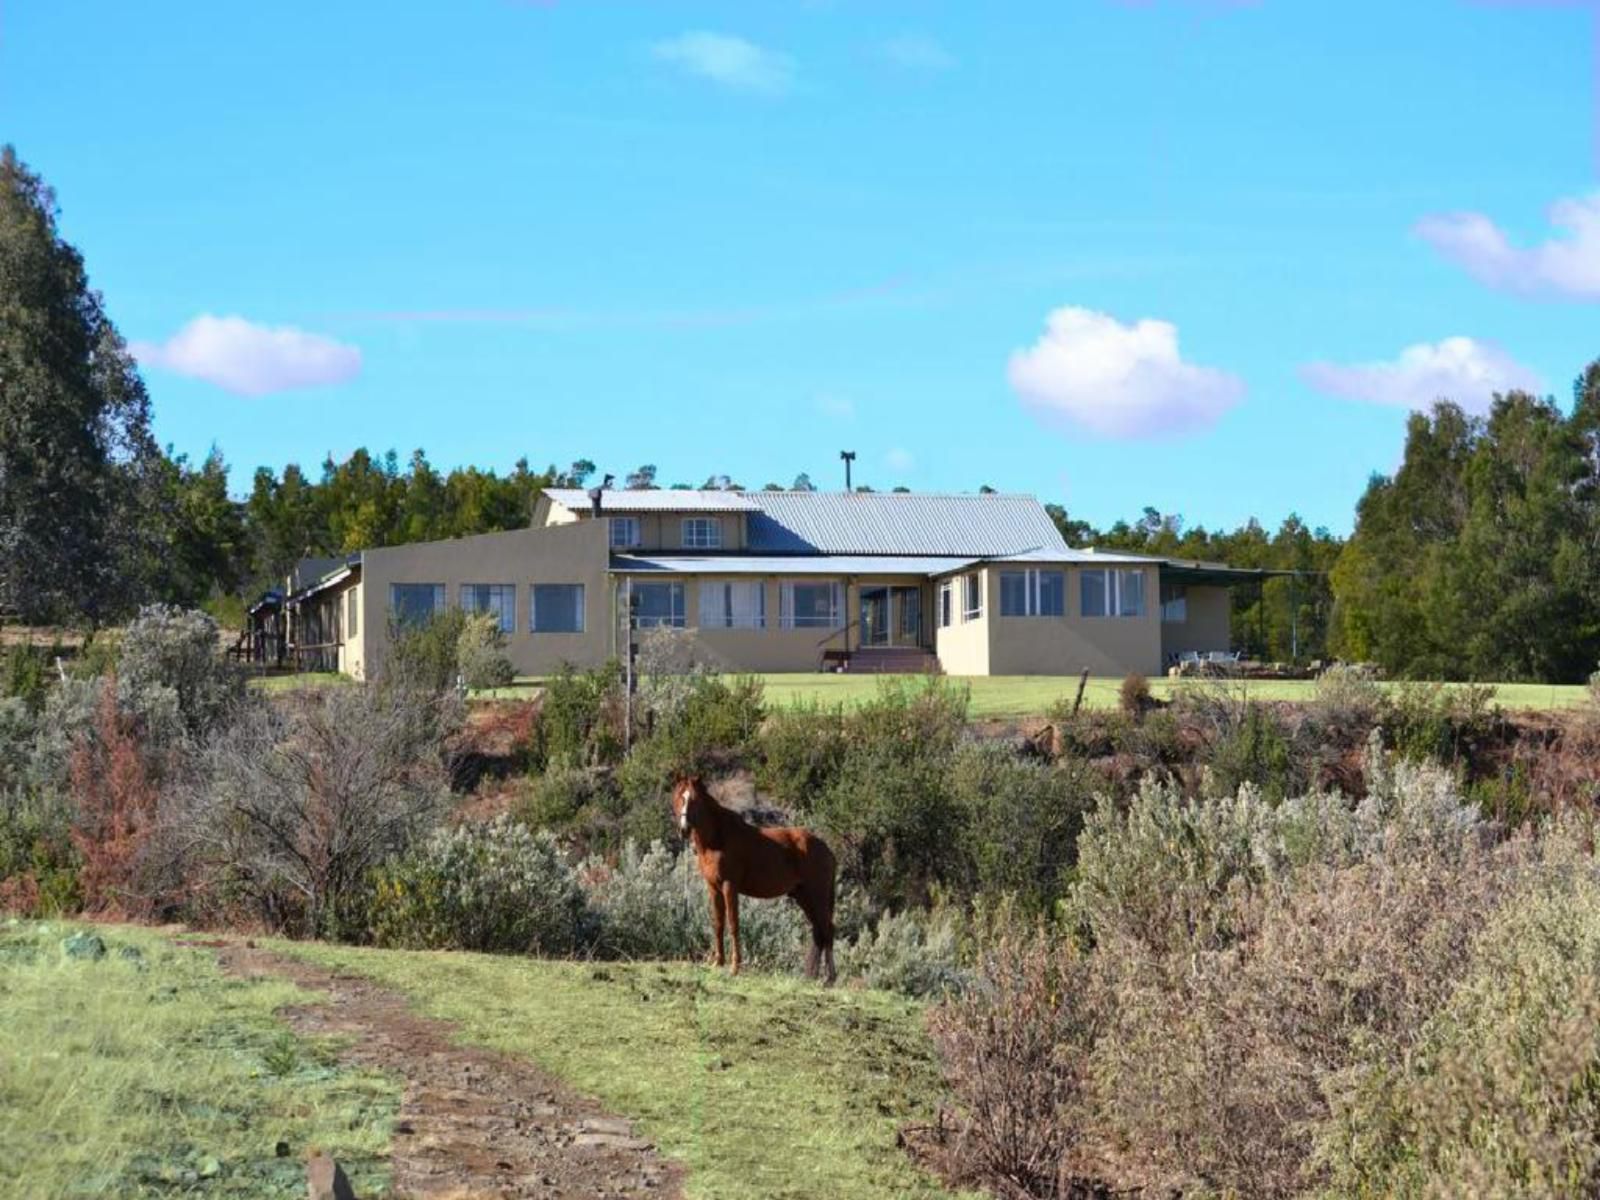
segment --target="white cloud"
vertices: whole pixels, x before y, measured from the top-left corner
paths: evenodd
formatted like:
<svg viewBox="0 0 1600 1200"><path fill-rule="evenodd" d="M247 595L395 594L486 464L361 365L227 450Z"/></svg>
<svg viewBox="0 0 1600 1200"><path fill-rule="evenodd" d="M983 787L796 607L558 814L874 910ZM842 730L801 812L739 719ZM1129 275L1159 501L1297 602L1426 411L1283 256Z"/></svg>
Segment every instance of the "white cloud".
<svg viewBox="0 0 1600 1200"><path fill-rule="evenodd" d="M1525 294L1541 294L1581 300L1600 300L1600 191L1586 197L1560 199L1547 210L1550 225L1568 234L1526 248L1515 246L1505 233L1485 214L1470 212L1439 214L1422 219L1415 231L1446 257L1460 265L1481 282L1495 288Z"/></svg>
<svg viewBox="0 0 1600 1200"><path fill-rule="evenodd" d="M236 316L218 317L204 313L184 325L177 333L163 343L135 342L130 348L140 364L206 380L236 394L260 396L280 391L345 382L359 374L362 362L360 349L323 336L288 327L267 327Z"/></svg>
<svg viewBox="0 0 1600 1200"><path fill-rule="evenodd" d="M788 56L762 48L740 37L705 31L695 31L656 43L651 50L657 59L674 64L685 71L731 89L770 95L781 94L789 90L793 82L793 62Z"/></svg>
<svg viewBox="0 0 1600 1200"><path fill-rule="evenodd" d="M1330 395L1425 411L1438 399L1450 399L1469 412L1486 413L1494 394L1518 389L1539 394L1544 385L1536 373L1516 361L1497 345L1464 337L1451 337L1434 344L1424 343L1406 347L1395 361L1345 365L1317 361L1301 368L1301 376L1310 386Z"/></svg>
<svg viewBox="0 0 1600 1200"><path fill-rule="evenodd" d="M855 407L853 402L850 398L830 393L825 393L818 396L815 403L818 410L825 415L840 420L852 420L855 415Z"/></svg>
<svg viewBox="0 0 1600 1200"><path fill-rule="evenodd" d="M923 34L906 34L889 40L880 47L883 57L895 66L913 70L936 71L949 69L957 65L954 56L934 38Z"/></svg>
<svg viewBox="0 0 1600 1200"><path fill-rule="evenodd" d="M1012 353L1007 372L1011 386L1035 415L1048 423L1064 422L1104 436L1119 438L1162 437L1194 432L1210 427L1245 395L1244 381L1226 371L1185 363L1180 356L1177 327L1168 322L1146 319L1128 326L1105 314L1078 307L1062 307L1048 315L1046 332L1032 347Z"/></svg>
<svg viewBox="0 0 1600 1200"><path fill-rule="evenodd" d="M886 464L891 470L902 473L908 472L914 468L915 460L912 452L900 447L890 448L885 457Z"/></svg>

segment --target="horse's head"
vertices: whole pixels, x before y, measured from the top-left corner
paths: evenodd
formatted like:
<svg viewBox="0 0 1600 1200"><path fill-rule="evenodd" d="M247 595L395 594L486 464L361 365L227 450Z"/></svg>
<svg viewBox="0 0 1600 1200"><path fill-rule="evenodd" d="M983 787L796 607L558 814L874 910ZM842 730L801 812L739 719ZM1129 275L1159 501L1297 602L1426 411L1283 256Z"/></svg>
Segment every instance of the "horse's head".
<svg viewBox="0 0 1600 1200"><path fill-rule="evenodd" d="M708 799L702 780L699 776L686 776L677 780L672 790L671 801L674 822L680 834L686 837L701 819L703 808Z"/></svg>

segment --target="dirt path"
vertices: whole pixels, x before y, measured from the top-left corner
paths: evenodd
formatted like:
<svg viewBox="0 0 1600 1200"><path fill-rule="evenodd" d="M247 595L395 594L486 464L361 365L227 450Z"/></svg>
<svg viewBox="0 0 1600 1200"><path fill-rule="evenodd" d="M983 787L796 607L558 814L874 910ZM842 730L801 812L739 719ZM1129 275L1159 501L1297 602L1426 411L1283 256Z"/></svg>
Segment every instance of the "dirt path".
<svg viewBox="0 0 1600 1200"><path fill-rule="evenodd" d="M301 1035L345 1038L342 1060L405 1078L392 1149L393 1195L405 1198L448 1197L452 1200L603 1197L675 1197L680 1194L681 1168L661 1158L626 1120L611 1116L525 1060L455 1043L451 1024L416 1016L403 997L361 976L330 971L237 942L206 942L216 947L223 969L245 977L276 976L329 995L331 1002L288 1008L280 1015Z"/></svg>

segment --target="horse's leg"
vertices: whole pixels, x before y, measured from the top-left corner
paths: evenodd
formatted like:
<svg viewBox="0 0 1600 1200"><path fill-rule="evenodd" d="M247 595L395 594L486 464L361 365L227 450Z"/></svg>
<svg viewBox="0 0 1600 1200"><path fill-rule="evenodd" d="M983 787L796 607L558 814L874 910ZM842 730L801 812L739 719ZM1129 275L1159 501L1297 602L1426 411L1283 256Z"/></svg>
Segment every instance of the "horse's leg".
<svg viewBox="0 0 1600 1200"><path fill-rule="evenodd" d="M817 936L822 948L826 964L825 984L830 987L836 980L833 950L834 934L834 909L836 898L836 867L830 855L824 877L819 882L817 904L818 911Z"/></svg>
<svg viewBox="0 0 1600 1200"><path fill-rule="evenodd" d="M807 978L815 978L819 967L819 957L823 948L822 931L812 900L803 882L794 889L790 894L806 917L812 933L812 943L806 954L804 973Z"/></svg>
<svg viewBox="0 0 1600 1200"><path fill-rule="evenodd" d="M712 960L717 967L723 966L725 961L724 950L724 926L725 912L723 896L717 885L708 884L713 932L713 943Z"/></svg>
<svg viewBox="0 0 1600 1200"><path fill-rule="evenodd" d="M741 954L738 909L738 892L732 883L724 883L722 897L727 914L728 924L732 942L732 953L730 974L737 975L741 964Z"/></svg>

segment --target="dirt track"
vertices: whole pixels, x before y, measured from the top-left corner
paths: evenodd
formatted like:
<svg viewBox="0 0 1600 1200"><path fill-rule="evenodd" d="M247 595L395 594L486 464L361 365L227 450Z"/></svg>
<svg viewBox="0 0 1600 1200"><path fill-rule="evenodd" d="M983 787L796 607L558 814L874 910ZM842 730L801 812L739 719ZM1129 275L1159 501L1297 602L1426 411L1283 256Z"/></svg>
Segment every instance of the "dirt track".
<svg viewBox="0 0 1600 1200"><path fill-rule="evenodd" d="M414 1015L403 997L356 975L334 972L238 943L214 943L224 970L246 977L276 976L329 995L330 1002L285 1009L282 1015L295 1031L305 1036L333 1036L349 1042L341 1059L405 1079L392 1150L392 1195L399 1197L503 1198L674 1197L680 1194L681 1168L662 1159L627 1121L607 1114L524 1060L456 1043L452 1025Z"/></svg>

